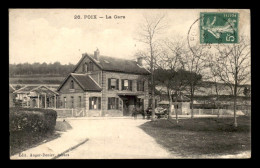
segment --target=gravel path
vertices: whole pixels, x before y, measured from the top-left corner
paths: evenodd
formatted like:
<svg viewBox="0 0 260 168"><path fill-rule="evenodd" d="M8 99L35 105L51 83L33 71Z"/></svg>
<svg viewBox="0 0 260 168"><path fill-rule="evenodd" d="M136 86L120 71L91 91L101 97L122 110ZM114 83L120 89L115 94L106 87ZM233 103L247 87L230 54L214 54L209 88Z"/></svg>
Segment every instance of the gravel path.
<svg viewBox="0 0 260 168"><path fill-rule="evenodd" d="M67 153L70 156L63 156L57 159L135 159L158 158L176 158L172 154L166 151L163 147L156 143L154 139L143 131L138 126L148 121L147 120L137 119L139 120L127 119L105 119L101 120L71 120L67 121L73 126L75 137L78 134L84 133L89 139L86 143Z"/></svg>

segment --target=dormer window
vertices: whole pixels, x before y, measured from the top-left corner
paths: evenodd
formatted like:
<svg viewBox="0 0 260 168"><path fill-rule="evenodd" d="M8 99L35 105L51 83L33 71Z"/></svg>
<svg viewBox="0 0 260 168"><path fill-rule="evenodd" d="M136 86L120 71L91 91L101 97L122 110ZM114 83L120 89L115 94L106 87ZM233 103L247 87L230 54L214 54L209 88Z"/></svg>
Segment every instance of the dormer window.
<svg viewBox="0 0 260 168"><path fill-rule="evenodd" d="M89 67L88 71L93 71L93 62L89 62L89 64L88 69Z"/></svg>
<svg viewBox="0 0 260 168"><path fill-rule="evenodd" d="M87 72L88 68L88 66L86 62L85 62L82 67L83 69L82 70L83 72Z"/></svg>
<svg viewBox="0 0 260 168"><path fill-rule="evenodd" d="M87 62L89 63L85 62L85 64L83 66L83 72L89 72L93 71L94 67L93 62Z"/></svg>

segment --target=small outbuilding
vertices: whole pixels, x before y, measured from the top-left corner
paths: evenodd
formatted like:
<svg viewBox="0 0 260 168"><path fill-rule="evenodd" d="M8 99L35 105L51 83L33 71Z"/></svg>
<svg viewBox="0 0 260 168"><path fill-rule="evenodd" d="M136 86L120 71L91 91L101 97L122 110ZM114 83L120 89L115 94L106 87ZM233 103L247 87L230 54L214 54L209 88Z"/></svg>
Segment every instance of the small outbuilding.
<svg viewBox="0 0 260 168"><path fill-rule="evenodd" d="M50 88L44 85L37 86L33 85L34 86L26 86L15 91L14 93L18 94L17 95L16 99L22 101L22 103L21 105L25 107L38 108L56 108L57 106L58 93Z"/></svg>
<svg viewBox="0 0 260 168"><path fill-rule="evenodd" d="M177 111L179 115L186 115L190 114L190 98L189 98L182 93L178 93L180 94L175 94L172 96L174 108L172 112L174 112L171 114L176 114L176 110Z"/></svg>
<svg viewBox="0 0 260 168"><path fill-rule="evenodd" d="M56 92L52 90L46 86L40 85L42 86L40 86L36 88L31 90L28 95L29 99L29 106L33 108L57 108L57 98L59 94Z"/></svg>

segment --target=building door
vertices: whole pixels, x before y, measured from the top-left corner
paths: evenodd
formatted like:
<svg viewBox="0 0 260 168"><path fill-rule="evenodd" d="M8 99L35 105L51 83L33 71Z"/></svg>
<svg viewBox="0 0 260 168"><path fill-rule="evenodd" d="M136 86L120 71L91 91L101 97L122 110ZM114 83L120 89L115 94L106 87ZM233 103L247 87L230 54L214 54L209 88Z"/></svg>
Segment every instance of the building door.
<svg viewBox="0 0 260 168"><path fill-rule="evenodd" d="M31 107L35 108L36 106L37 108L36 99L34 98L32 99L32 103Z"/></svg>
<svg viewBox="0 0 260 168"><path fill-rule="evenodd" d="M128 116L129 114L129 103L128 99L124 99L126 100L123 100L123 116Z"/></svg>

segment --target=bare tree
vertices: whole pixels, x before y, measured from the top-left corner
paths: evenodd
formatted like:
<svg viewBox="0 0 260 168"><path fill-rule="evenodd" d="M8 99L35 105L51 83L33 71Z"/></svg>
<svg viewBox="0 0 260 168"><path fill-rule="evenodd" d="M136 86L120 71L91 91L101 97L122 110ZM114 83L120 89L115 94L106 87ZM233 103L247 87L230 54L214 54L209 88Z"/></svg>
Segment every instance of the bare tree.
<svg viewBox="0 0 260 168"><path fill-rule="evenodd" d="M217 58L215 62L216 68L217 66L217 74L221 81L222 81L230 88L232 95L234 98L234 126L237 127L236 111L237 103L237 98L238 94L241 90L242 87L238 87L239 85L243 85L250 81L251 76L250 67L251 67L250 60L250 42L243 36L240 37L240 42L237 44L224 45L220 45L216 46L216 48L218 52Z"/></svg>
<svg viewBox="0 0 260 168"><path fill-rule="evenodd" d="M158 37L163 31L166 27L166 25L164 22L165 18L165 14L161 14L163 15L154 15L152 16L144 15L144 20L140 26L140 30L138 34L139 38L137 40L147 45L148 50L149 51L141 53L143 54L147 57L148 56L149 57L151 76L152 104L152 120L154 120L155 116L155 95L154 76L154 58L156 55L156 47L158 44Z"/></svg>
<svg viewBox="0 0 260 168"><path fill-rule="evenodd" d="M220 98L219 100L221 92L224 89L225 85L218 82L220 82L221 81L218 75L218 69L215 63L215 59L214 55L210 54L212 55L209 55L208 59L207 63L208 61L209 73L209 80L213 83L215 95L216 95L216 99L214 99L214 101L217 107L218 111L218 119L220 115L219 104L220 106Z"/></svg>
<svg viewBox="0 0 260 168"><path fill-rule="evenodd" d="M181 92L185 87L185 82L184 82L186 78L184 76L185 74L182 68L183 68L181 63L180 62L182 56L185 52L184 51L184 42L179 38L175 38L175 40L169 39L165 40L163 44L164 44L165 48L163 53L164 53L163 65L167 67L164 67L170 71L169 78L168 86L167 86L169 101L169 114L168 119L170 119L172 114L172 102L173 98L172 96L174 92L176 94ZM175 110L176 120L177 125L178 123L178 112L179 111ZM175 100L176 102L177 100L177 96Z"/></svg>
<svg viewBox="0 0 260 168"><path fill-rule="evenodd" d="M191 118L193 118L194 117L193 110L194 95L196 90L197 90L199 85L202 80L202 75L204 72L206 64L206 57L207 53L204 50L204 46L200 45L197 45L187 50L185 54L183 54L180 60L181 63L183 68L184 69L190 73L188 73L186 74L187 84L187 88L190 95L191 105Z"/></svg>

